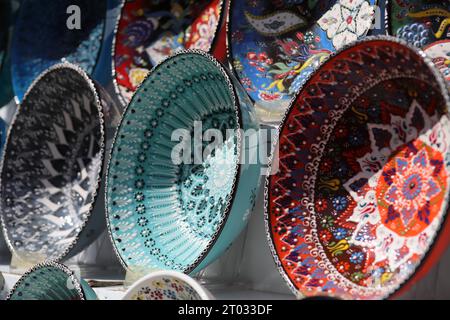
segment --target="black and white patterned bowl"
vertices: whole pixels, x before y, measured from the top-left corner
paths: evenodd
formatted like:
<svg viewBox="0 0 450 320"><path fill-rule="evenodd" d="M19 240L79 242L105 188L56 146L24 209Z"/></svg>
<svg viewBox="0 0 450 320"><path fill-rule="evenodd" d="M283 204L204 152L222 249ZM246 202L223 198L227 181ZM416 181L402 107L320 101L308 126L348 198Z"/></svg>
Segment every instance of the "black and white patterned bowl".
<svg viewBox="0 0 450 320"><path fill-rule="evenodd" d="M0 213L4 235L10 250L21 259L33 262L38 262L49 259L59 260L73 256L95 239L104 226L103 207L102 201L96 202L98 194L102 192L100 185L108 136L111 136L121 112L116 109L106 92L97 85L78 67L67 63L57 65L48 69L36 79L27 92L13 120L8 132L4 149L0 180Z"/></svg>

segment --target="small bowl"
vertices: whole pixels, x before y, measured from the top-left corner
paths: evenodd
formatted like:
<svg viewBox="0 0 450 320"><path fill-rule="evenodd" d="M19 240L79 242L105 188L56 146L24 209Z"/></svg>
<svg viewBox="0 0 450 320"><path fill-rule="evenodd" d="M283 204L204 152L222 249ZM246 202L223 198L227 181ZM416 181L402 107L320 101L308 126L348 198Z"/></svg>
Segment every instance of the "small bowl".
<svg viewBox="0 0 450 320"><path fill-rule="evenodd" d="M124 105L128 103L139 85L153 66L174 53L183 49L198 49L207 52L214 51L218 47L219 31L225 32L225 28L221 28L222 23L225 19L225 0L199 1L158 2L154 3L146 0L137 0L135 1L123 1L121 12L117 22L115 40L113 47L113 76L117 95Z"/></svg>
<svg viewBox="0 0 450 320"><path fill-rule="evenodd" d="M262 122L278 124L287 108L292 97L301 87L307 78L320 64L330 54L345 45L366 35L372 26L375 10L376 0L362 0L352 1L336 0L304 1L299 5L297 1L277 2L264 0L258 2L257 7L250 1L231 1L230 16L228 30L229 59L239 80L246 89L251 98L255 103L258 115Z"/></svg>
<svg viewBox="0 0 450 320"><path fill-rule="evenodd" d="M182 273L174 271L158 271L149 274L136 282L129 288L122 299L123 300L214 300L214 298L209 291L192 278Z"/></svg>
<svg viewBox="0 0 450 320"><path fill-rule="evenodd" d="M450 122L448 113L450 102L445 81L429 59L420 51L395 38L378 37L359 42L338 52L313 73L299 93L295 96L279 130L279 139L273 161L279 170L268 177L266 183L266 228L273 255L281 273L294 293L300 296L326 295L344 299L380 299L389 297L419 278L436 262L446 245L450 224L446 222L450 189Z"/></svg>
<svg viewBox="0 0 450 320"><path fill-rule="evenodd" d="M0 215L3 226L3 233L10 249L18 258L37 263L46 260L58 260L73 256L95 239L105 226L101 200L95 208L97 194L102 193L100 187L105 151L121 113L111 101L104 90L90 79L85 72L76 66L67 63L53 66L40 75L30 87L16 113L9 129L3 153L0 177Z"/></svg>
<svg viewBox="0 0 450 320"><path fill-rule="evenodd" d="M261 174L260 161L239 165L241 157L248 155L257 159L257 149L249 143L242 143L241 129L258 137L259 126L245 91L217 60L202 51L182 51L169 58L154 68L138 89L124 114L113 145L107 175L106 199L107 217L111 237L120 260L126 269L139 268L145 271L166 269L194 274L209 264L224 252L245 226L254 205ZM214 132L224 138L220 143L219 136L215 150L202 149L202 141L197 142L195 159L188 153L194 128L198 134ZM186 157L178 157L184 148ZM229 137L223 136L228 128Z"/></svg>
<svg viewBox="0 0 450 320"><path fill-rule="evenodd" d="M74 272L69 269L65 266L55 262L51 261L38 264L33 267L20 278L8 295L6 300L97 300L97 295L92 289L84 280L77 277Z"/></svg>
<svg viewBox="0 0 450 320"><path fill-rule="evenodd" d="M48 68L58 63L65 62L77 64L89 74L95 77L105 71L96 68L101 56L108 0L101 0L97 1L87 0L77 1L75 6L71 0L48 1L44 0L22 0L16 23L12 44L12 75L14 91L19 102L22 101L24 95L30 85L38 75ZM80 24L76 23L79 16Z"/></svg>
<svg viewBox="0 0 450 320"><path fill-rule="evenodd" d="M387 8L388 16L386 27L389 34L398 37L419 48L423 49L426 54L430 56L436 65L444 75L447 81L450 81L450 37L448 33L449 29L446 23L450 13L450 2L446 1L441 1L441 3L419 0L412 0L405 4L400 5L398 1L388 1Z"/></svg>

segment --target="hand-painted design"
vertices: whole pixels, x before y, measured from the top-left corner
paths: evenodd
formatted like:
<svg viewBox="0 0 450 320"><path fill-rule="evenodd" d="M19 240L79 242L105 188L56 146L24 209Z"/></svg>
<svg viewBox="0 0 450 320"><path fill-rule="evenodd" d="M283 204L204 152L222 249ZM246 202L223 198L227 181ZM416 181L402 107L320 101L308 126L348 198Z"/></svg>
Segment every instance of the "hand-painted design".
<svg viewBox="0 0 450 320"><path fill-rule="evenodd" d="M429 45L424 48L424 52L432 59L434 63L444 76L446 80L450 82L450 40L441 40L443 41L438 41Z"/></svg>
<svg viewBox="0 0 450 320"><path fill-rule="evenodd" d="M256 109L261 120L265 122L279 122L292 97L308 77L318 66L325 59L338 48L350 42L366 35L370 28L374 17L373 13L376 0L365 0L351 1L345 0L333 1L329 0L311 1L278 1L274 2L262 0L256 1L250 0L232 1L230 14L229 37L230 60L240 81L256 104ZM339 16L331 16L338 11Z"/></svg>
<svg viewBox="0 0 450 320"><path fill-rule="evenodd" d="M97 91L92 83L80 69L65 64L55 66L41 75L31 87L18 110L11 127L6 144L1 175L1 216L6 237L12 250L21 258L32 261L42 261L48 259L59 259L68 254L75 244L82 231L92 220L91 213L99 185L102 170L105 139L104 116Z"/></svg>
<svg viewBox="0 0 450 320"><path fill-rule="evenodd" d="M38 75L51 66L61 62L69 62L80 66L89 74L93 74L101 50L106 11L106 1L97 1L83 0L76 2L81 10L81 29L72 30L66 27L68 16L66 12L72 1L62 0L49 2L41 0L24 0L21 5L15 28L12 46L12 69L13 85L16 96L21 100L24 94L32 82ZM36 32L36 26L39 26L39 32Z"/></svg>
<svg viewBox="0 0 450 320"><path fill-rule="evenodd" d="M328 60L308 81L294 101L280 129L278 172L268 178L266 189L267 226L275 259L294 292L307 296L324 295L353 299L374 299L388 297L411 277L429 250L447 213L450 182L450 152L448 141L450 134L450 122L447 115L448 99L445 85L419 53L392 40L383 38L367 40L347 48Z"/></svg>
<svg viewBox="0 0 450 320"><path fill-rule="evenodd" d="M333 46L338 49L352 42L365 35L373 24L374 8L368 1L362 0L344 0L337 3L324 15L317 21L320 27L327 32L328 38L332 39Z"/></svg>
<svg viewBox="0 0 450 320"><path fill-rule="evenodd" d="M245 100L243 89L236 86L239 93L235 98L228 76L215 60L200 51L194 51L175 55L156 67L140 87L127 109L116 137L108 171L106 196L109 227L112 239L122 263L127 267L140 267L154 269L167 269L189 272L211 262L218 253L223 251L245 225L241 218L251 203L246 193L244 199L234 199L237 178L245 182L239 185L251 189L259 182L259 165L239 168L240 141L235 129L240 127L237 112L242 116L243 127L254 127L255 120L251 113L250 102ZM197 131L204 136L212 131L222 133L217 145L212 151L210 144L197 140ZM227 221L233 221L232 230L222 234L222 229ZM180 141L172 139L174 130L185 133ZM195 126L201 121L201 129ZM181 159L173 159L179 153ZM191 150L195 150L193 159ZM235 99L239 109L234 104Z"/></svg>
<svg viewBox="0 0 450 320"><path fill-rule="evenodd" d="M154 65L169 56L183 49L199 49L209 52L215 39L222 11L223 0L207 1L192 1L188 0L178 1L153 2L146 0L124 2L115 37L114 68L116 89L119 96L124 104L129 102L133 93Z"/></svg>
<svg viewBox="0 0 450 320"><path fill-rule="evenodd" d="M275 36L283 34L299 28L305 27L307 22L305 18L298 15L292 12L285 10L287 11L279 11L265 16L259 17L247 12L244 13L248 21L255 30L261 34L265 36Z"/></svg>
<svg viewBox="0 0 450 320"><path fill-rule="evenodd" d="M25 273L18 281L7 297L7 300L93 300L97 299L94 291L81 279L77 279L73 272L63 265L53 262L45 262L35 266Z"/></svg>
<svg viewBox="0 0 450 320"><path fill-rule="evenodd" d="M131 300L202 300L192 287L186 283L180 280L167 277L163 277L158 280L154 280L151 284L141 288L135 293L131 296Z"/></svg>

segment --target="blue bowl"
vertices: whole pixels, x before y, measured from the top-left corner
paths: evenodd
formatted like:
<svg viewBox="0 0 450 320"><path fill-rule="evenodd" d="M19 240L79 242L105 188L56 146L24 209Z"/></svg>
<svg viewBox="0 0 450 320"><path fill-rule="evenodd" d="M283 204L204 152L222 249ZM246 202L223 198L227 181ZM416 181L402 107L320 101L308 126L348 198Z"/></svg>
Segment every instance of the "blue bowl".
<svg viewBox="0 0 450 320"><path fill-rule="evenodd" d="M111 237L120 260L126 269L138 268L143 272L156 269L166 269L190 273L195 273L209 264L224 252L245 226L255 200L261 172L259 161L240 165L239 159L245 155L256 156L257 149L244 142L238 129L246 130L253 129L254 137L258 137L259 127L246 93L236 80L212 56L200 51L185 51L169 58L155 67L134 95L124 114L113 145L107 176L106 197L107 218ZM201 140L197 145L198 157L194 158L188 150L193 142L192 135L207 133L209 128L222 137L229 128L230 133L226 140L217 140L217 146L209 152ZM203 127L196 126L200 121Z"/></svg>
<svg viewBox="0 0 450 320"><path fill-rule="evenodd" d="M13 287L6 299L9 300L97 300L97 295L84 280L77 277L75 273L62 264L50 261L36 265L24 274Z"/></svg>
<svg viewBox="0 0 450 320"><path fill-rule="evenodd" d="M107 0L94 1L88 0L81 0L76 2L81 14L79 27L73 18L76 11L67 10L74 2L67 0L50 1L42 0L23 0L21 6L15 26L15 31L12 44L12 72L14 92L20 102L23 98L24 94L34 79L45 70L55 64L62 62L70 62L78 65L96 78L96 74L104 73L106 70L98 70L97 65L101 56L107 8ZM75 27L81 29L71 29Z"/></svg>
<svg viewBox="0 0 450 320"><path fill-rule="evenodd" d="M18 258L35 263L50 259L57 260L73 256L95 239L105 226L103 215L103 196L97 201L97 195L102 193L100 182L102 175L104 157L108 143L108 137L112 137L120 115L120 110L116 109L107 94L97 85L78 67L68 64L59 64L50 68L40 75L30 87L17 111L9 129L3 153L3 159L0 177L0 213L4 235L10 249Z"/></svg>
<svg viewBox="0 0 450 320"><path fill-rule="evenodd" d="M358 0L354 1L334 0L306 1L271 1L263 0L254 5L254 1L231 1L228 31L229 59L238 78L254 102L259 117L263 122L278 124L281 119L293 96L302 86L308 77L320 64L329 55L345 45L366 35L372 26L375 9L376 0Z"/></svg>

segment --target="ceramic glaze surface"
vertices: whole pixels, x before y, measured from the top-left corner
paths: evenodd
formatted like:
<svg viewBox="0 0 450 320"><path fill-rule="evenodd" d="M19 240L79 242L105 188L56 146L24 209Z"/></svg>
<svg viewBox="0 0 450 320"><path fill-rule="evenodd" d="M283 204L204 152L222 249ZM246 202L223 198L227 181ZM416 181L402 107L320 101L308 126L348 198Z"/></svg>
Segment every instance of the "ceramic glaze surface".
<svg viewBox="0 0 450 320"><path fill-rule="evenodd" d="M129 298L129 300L202 300L200 296L191 285L180 279L168 276L162 276L143 283L138 287L134 289Z"/></svg>
<svg viewBox="0 0 450 320"><path fill-rule="evenodd" d="M81 20L81 29L69 29L67 24L71 21L73 13L68 14L67 10L69 6L73 5L73 1L65 0L52 1L36 0L23 0L15 27L12 48L12 67L13 85L16 96L21 100L28 87L38 75L52 65L65 61L79 65L89 74L93 73L99 56L102 44L107 1L103 0L98 1L84 0L77 1L76 5L80 8Z"/></svg>
<svg viewBox="0 0 450 320"><path fill-rule="evenodd" d="M22 277L11 291L7 299L10 300L85 300L89 298L85 292L85 288L91 293L92 289L83 286L87 286L83 280L78 280L71 271L62 265L51 262L48 262L34 267ZM94 299L97 297L90 297Z"/></svg>
<svg viewBox="0 0 450 320"><path fill-rule="evenodd" d="M279 122L293 95L301 87L305 80L329 54L345 45L366 35L372 25L376 1L356 0L284 1L244 0L242 1L233 1L231 7L229 32L230 58L238 78L254 101L260 118L266 122Z"/></svg>
<svg viewBox="0 0 450 320"><path fill-rule="evenodd" d="M297 96L281 128L279 172L268 179L266 198L267 224L273 250L281 271L294 291L306 296L327 295L349 299L378 299L390 295L411 277L429 250L447 213L450 177L450 150L448 144L450 133L450 123L447 115L448 99L443 79L417 53L408 47L389 40L369 40L344 50L325 63L311 78Z"/></svg>
<svg viewBox="0 0 450 320"><path fill-rule="evenodd" d="M165 58L182 49L198 49L209 52L215 39L222 12L222 0L204 1L161 1L138 0L136 1L128 1L124 3L117 28L114 58L115 80L118 93L125 103L129 102L133 93L148 73L152 67Z"/></svg>
<svg viewBox="0 0 450 320"><path fill-rule="evenodd" d="M104 134L102 109L93 85L84 73L71 67L57 66L44 73L34 84L16 113L7 142L1 178L1 214L5 235L9 241L10 247L19 257L31 260L58 259L67 254L88 222L98 189L102 166L104 147Z"/></svg>
<svg viewBox="0 0 450 320"><path fill-rule="evenodd" d="M251 205L250 192L257 186L258 176L248 175L246 181L246 198L239 201L237 206L233 206L234 189L239 171L238 162L240 151L236 129L240 127L232 87L223 69L210 57L195 51L174 56L156 68L141 86L128 107L124 116L113 147L107 181L107 204L109 225L113 241L124 265L128 267L141 267L149 269L172 269L189 273L206 255L214 242L218 246L215 254L223 252L222 246L228 246L234 237L234 233L242 229L246 221L244 217ZM212 129L226 139L218 143L214 150L208 150L209 143L196 140L197 134L203 135ZM241 111L245 129L256 120L250 117L249 109L246 105ZM233 222L233 230L225 235L220 234L221 228L228 219ZM184 161L175 160L179 154L183 154ZM181 143L178 134L180 129L183 133ZM199 154L205 157L196 158Z"/></svg>
<svg viewBox="0 0 450 320"><path fill-rule="evenodd" d="M389 33L403 39L419 48L423 48L426 53L431 57L436 65L442 72L448 81L450 78L450 1L446 0L433 0L429 1L417 0L408 1L392 0L388 2L389 22Z"/></svg>

